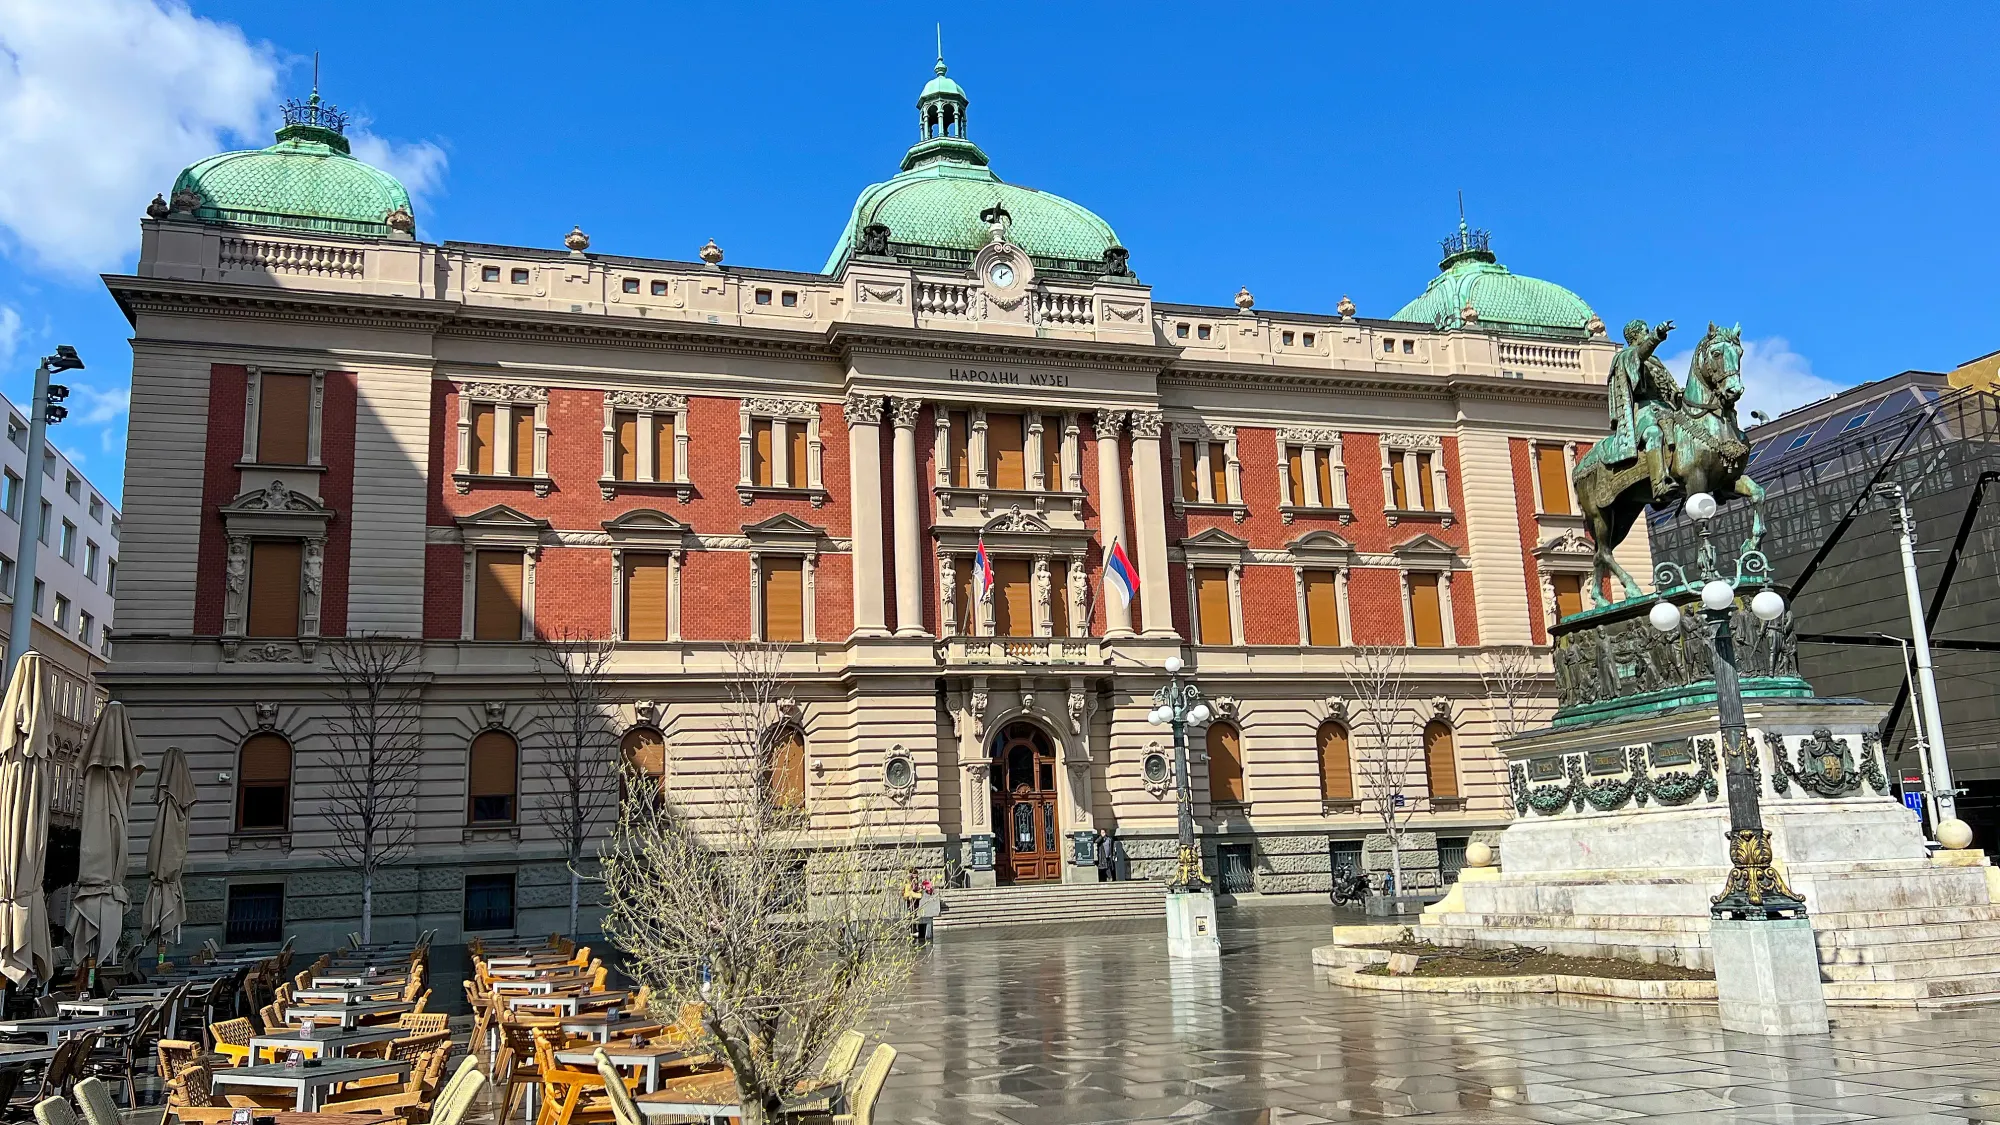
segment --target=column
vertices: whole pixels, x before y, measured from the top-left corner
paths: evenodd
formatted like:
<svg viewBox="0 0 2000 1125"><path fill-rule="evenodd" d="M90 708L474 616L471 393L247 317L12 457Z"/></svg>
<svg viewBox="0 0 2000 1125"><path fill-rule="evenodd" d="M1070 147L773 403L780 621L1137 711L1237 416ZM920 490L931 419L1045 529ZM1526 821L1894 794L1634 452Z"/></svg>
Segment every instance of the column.
<svg viewBox="0 0 2000 1125"><path fill-rule="evenodd" d="M843 406L849 429L850 485L853 548L852 563L854 634L860 636L887 636L885 602L883 597L884 569L881 501L880 426L884 402L883 396L850 392Z"/></svg>
<svg viewBox="0 0 2000 1125"><path fill-rule="evenodd" d="M1135 411L1130 414L1133 436L1132 467L1134 503L1134 525L1139 548L1138 565L1142 592L1142 629L1146 636L1174 636L1166 542L1166 510L1163 489L1163 466L1160 442L1164 419L1159 411Z"/></svg>
<svg viewBox="0 0 2000 1125"><path fill-rule="evenodd" d="M1123 429L1124 413L1099 409L1095 414L1094 430L1097 441L1098 478L1098 503L1102 546L1106 559L1113 540L1123 543L1128 557L1135 554L1128 534L1125 513L1120 435ZM1129 608L1121 609L1117 594L1107 579L1101 583L1100 597L1105 608L1107 637L1132 636Z"/></svg>
<svg viewBox="0 0 2000 1125"><path fill-rule="evenodd" d="M897 626L895 631L898 636L924 636L920 543L920 497L915 431L922 404L918 399L898 398L891 405L893 435L894 569L897 593Z"/></svg>

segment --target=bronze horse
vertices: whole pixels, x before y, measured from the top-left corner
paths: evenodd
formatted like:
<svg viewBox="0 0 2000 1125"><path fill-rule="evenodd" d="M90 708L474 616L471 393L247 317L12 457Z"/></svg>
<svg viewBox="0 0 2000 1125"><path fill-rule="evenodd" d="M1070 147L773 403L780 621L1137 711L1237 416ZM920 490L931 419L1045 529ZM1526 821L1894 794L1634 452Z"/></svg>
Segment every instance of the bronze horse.
<svg viewBox="0 0 2000 1125"><path fill-rule="evenodd" d="M1678 410L1662 407L1659 417L1672 487L1656 496L1643 458L1605 465L1596 446L1579 458L1572 479L1594 543L1591 595L1594 607L1609 604L1603 589L1615 574L1628 600L1646 593L1612 555L1644 510L1706 491L1720 500L1734 494L1748 499L1752 508L1752 528L1743 550L1756 551L1764 534L1763 489L1746 474L1750 450L1737 419L1736 404L1742 395L1740 326L1722 329L1711 322L1693 353L1684 390L1684 404Z"/></svg>

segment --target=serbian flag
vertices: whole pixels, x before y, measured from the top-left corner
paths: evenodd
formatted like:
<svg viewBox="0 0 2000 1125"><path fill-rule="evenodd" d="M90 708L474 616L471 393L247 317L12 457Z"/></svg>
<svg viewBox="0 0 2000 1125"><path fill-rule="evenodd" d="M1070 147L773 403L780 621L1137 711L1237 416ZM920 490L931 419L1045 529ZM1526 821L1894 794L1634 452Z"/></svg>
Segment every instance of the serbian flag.
<svg viewBox="0 0 2000 1125"><path fill-rule="evenodd" d="M1139 587L1139 582L1136 572L1118 541L1114 539L1105 557L1104 567L1106 578L1116 592L1120 595L1123 607L1128 608Z"/></svg>
<svg viewBox="0 0 2000 1125"><path fill-rule="evenodd" d="M994 584L994 573L981 537L974 562L975 572L973 576L973 593L975 603L983 601Z"/></svg>

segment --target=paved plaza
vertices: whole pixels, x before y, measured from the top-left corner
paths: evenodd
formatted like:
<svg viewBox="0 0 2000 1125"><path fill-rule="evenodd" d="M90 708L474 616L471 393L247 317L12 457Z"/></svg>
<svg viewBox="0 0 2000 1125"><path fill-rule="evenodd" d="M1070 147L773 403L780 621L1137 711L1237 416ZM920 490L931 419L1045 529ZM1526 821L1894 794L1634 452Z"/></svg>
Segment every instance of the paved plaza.
<svg viewBox="0 0 2000 1125"><path fill-rule="evenodd" d="M1573 1122L1632 1120L1709 1125L1731 1122L1784 1123L2000 1121L2000 1010L1928 1015L1836 1008L1831 1036L1779 1040L1722 1032L1711 1009L1616 1005L1553 999L1441 999L1354 992L1327 984L1309 963L1312 945L1327 943L1331 909L1284 908L1227 913L1219 972L1176 974L1168 968L1164 935L1102 925L1054 931L1038 927L950 935L919 967L908 997L890 1013L889 1039L903 1051L877 1118L902 1125L990 1122L1012 1125L1085 1125L1097 1122L1300 1123L1391 1116L1445 1122Z"/></svg>

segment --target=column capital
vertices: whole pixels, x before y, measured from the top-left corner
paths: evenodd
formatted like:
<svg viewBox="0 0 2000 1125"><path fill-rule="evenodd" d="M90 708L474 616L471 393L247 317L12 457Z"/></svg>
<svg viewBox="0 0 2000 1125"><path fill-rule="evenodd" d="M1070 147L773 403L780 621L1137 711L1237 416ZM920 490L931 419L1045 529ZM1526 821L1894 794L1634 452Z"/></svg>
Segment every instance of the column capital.
<svg viewBox="0 0 2000 1125"><path fill-rule="evenodd" d="M889 409L894 428L914 428L917 424L921 410L924 404L922 399L906 398L889 399Z"/></svg>
<svg viewBox="0 0 2000 1125"><path fill-rule="evenodd" d="M1094 413L1093 427L1095 436L1099 441L1115 439L1120 435L1125 418L1124 412L1113 410L1098 409Z"/></svg>
<svg viewBox="0 0 2000 1125"><path fill-rule="evenodd" d="M844 412L850 427L860 424L880 425L885 401L884 396L851 391L847 396L843 405Z"/></svg>
<svg viewBox="0 0 2000 1125"><path fill-rule="evenodd" d="M1162 435L1164 423L1163 413L1155 410L1137 410L1127 412L1134 438L1157 439Z"/></svg>

